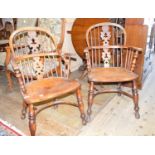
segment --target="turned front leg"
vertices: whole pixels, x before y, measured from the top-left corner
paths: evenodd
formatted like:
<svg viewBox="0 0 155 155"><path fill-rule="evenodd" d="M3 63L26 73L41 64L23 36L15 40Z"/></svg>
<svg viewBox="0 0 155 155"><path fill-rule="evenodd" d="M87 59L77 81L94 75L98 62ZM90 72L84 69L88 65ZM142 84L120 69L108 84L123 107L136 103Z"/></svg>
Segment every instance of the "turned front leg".
<svg viewBox="0 0 155 155"><path fill-rule="evenodd" d="M90 82L89 85L88 99L88 108L87 113L88 117L88 121L90 121L90 117L92 112L91 108L92 108L93 101L94 93L94 82Z"/></svg>
<svg viewBox="0 0 155 155"><path fill-rule="evenodd" d="M122 92L121 83L118 83L118 85L117 89L119 92L118 91L118 96L121 96L121 90Z"/></svg>
<svg viewBox="0 0 155 155"><path fill-rule="evenodd" d="M86 123L86 117L84 111L84 105L82 99L81 90L79 87L76 92L77 99L79 108L81 114L82 124L85 125Z"/></svg>
<svg viewBox="0 0 155 155"><path fill-rule="evenodd" d="M135 79L133 82L133 89L132 90L133 94L134 108L135 114L135 118L138 119L140 118L139 110L138 101L139 103L139 98L137 86Z"/></svg>
<svg viewBox="0 0 155 155"><path fill-rule="evenodd" d="M36 128L36 119L34 107L31 103L29 106L29 127L31 135L31 136L35 136Z"/></svg>

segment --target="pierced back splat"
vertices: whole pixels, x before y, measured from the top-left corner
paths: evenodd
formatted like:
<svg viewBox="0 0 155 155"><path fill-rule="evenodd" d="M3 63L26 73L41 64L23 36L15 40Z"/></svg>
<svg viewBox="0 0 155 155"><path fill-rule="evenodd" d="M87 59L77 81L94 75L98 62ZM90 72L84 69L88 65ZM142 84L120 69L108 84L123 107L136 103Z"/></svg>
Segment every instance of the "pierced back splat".
<svg viewBox="0 0 155 155"><path fill-rule="evenodd" d="M120 25L113 23L108 23L104 22L106 23L101 23L91 26L87 31L86 36L86 40L88 47L89 48L90 48L89 52L90 60L91 67L111 67L120 66L121 52L121 50L116 48L114 49L108 47L117 46L124 46L126 43L126 33L123 27Z"/></svg>

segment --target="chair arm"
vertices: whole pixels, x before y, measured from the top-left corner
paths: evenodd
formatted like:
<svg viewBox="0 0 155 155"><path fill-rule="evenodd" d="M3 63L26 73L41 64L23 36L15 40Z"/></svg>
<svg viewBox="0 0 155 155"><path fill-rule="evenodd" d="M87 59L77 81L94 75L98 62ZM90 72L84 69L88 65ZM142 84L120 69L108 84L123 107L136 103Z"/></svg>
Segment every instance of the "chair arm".
<svg viewBox="0 0 155 155"><path fill-rule="evenodd" d="M143 48L141 48L133 46L128 46L128 49L130 49L140 52L138 53L143 53L144 52Z"/></svg>
<svg viewBox="0 0 155 155"><path fill-rule="evenodd" d="M65 71L66 77L69 78L70 70L71 60L74 60L75 62L76 59L72 57L74 55L70 53L65 53L63 54L62 54L61 58L62 56L62 60L64 63L65 69L64 67Z"/></svg>
<svg viewBox="0 0 155 155"><path fill-rule="evenodd" d="M130 65L131 63L129 70L130 68L130 71L134 72L135 70L135 68L137 64L138 55L141 53L143 53L143 49L138 47L133 46L129 46L128 49L130 52L131 53L133 53L133 56L131 60L130 55L132 54L127 53L126 56L126 60L129 59L128 62L130 60L131 61ZM125 68L128 68L128 65L126 65L130 63L125 63Z"/></svg>
<svg viewBox="0 0 155 155"><path fill-rule="evenodd" d="M63 56L61 57L66 57L64 58L69 59L74 61L78 60L74 57L76 55L72 53L65 53L61 55Z"/></svg>

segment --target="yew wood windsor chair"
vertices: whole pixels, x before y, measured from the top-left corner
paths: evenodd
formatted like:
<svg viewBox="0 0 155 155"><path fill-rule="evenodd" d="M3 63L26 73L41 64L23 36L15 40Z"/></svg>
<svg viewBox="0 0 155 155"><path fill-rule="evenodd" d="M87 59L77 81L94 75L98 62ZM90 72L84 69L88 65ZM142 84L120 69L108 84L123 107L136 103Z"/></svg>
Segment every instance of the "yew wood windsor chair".
<svg viewBox="0 0 155 155"><path fill-rule="evenodd" d="M138 92L136 82L137 77L138 79L138 75L134 72L139 52L143 52L141 48L133 47L129 47L125 46L126 42L126 32L124 28L120 25L119 24L111 23L107 22L109 23L100 23L92 26L87 30L86 35L86 41L88 46L84 51L86 56L87 64L87 70L89 87L88 98L88 108L87 112L88 116L88 120L90 120L90 118L92 111L93 100L96 95L103 93L118 93L118 95L124 94L125 95L133 99L134 103L135 116L137 119L141 116L139 115L138 96ZM116 84L114 83L118 84L116 88L114 89L98 89L95 85L102 84ZM125 83L132 83L132 94L130 94L122 90L122 89L121 85Z"/></svg>
<svg viewBox="0 0 155 155"><path fill-rule="evenodd" d="M34 27L28 28L22 28L18 30L14 31L10 37L9 43L12 53L12 63L14 71L19 83L22 96L23 96L23 103L22 116L23 120L26 116L27 110L28 108L29 120L29 127L31 135L35 135L36 129L36 117L41 111L54 105L62 104L66 104L78 107L80 111L83 124L86 124L85 116L80 87L80 83L76 80L69 80L70 61L70 57L67 55L62 56L59 51L56 47L54 40L50 32L47 31L42 28ZM59 100L59 98L68 95L72 94L75 93L77 98L78 104L75 104L70 102L66 102Z"/></svg>

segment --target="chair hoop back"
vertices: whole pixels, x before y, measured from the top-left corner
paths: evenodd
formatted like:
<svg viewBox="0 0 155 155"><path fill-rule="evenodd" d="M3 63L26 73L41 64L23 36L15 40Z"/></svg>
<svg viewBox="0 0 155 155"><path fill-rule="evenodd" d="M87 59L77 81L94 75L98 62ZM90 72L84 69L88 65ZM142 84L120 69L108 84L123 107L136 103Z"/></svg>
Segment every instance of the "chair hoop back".
<svg viewBox="0 0 155 155"><path fill-rule="evenodd" d="M106 23L101 23L93 25L90 27L88 29L86 33L86 40L88 47L93 46L99 46L118 45L126 45L126 32L124 28L120 25L115 23L105 22Z"/></svg>
<svg viewBox="0 0 155 155"><path fill-rule="evenodd" d="M69 75L61 68L63 68L62 59L60 53L56 49L56 47L55 42L50 32L47 31L42 28L36 27L25 27L27 28L22 28L15 31L10 37L10 38L9 42L12 53L12 61L14 61L16 65L19 69L21 73L24 84L30 82L34 80L38 80L43 78L47 78L51 76L54 77L66 77Z"/></svg>

